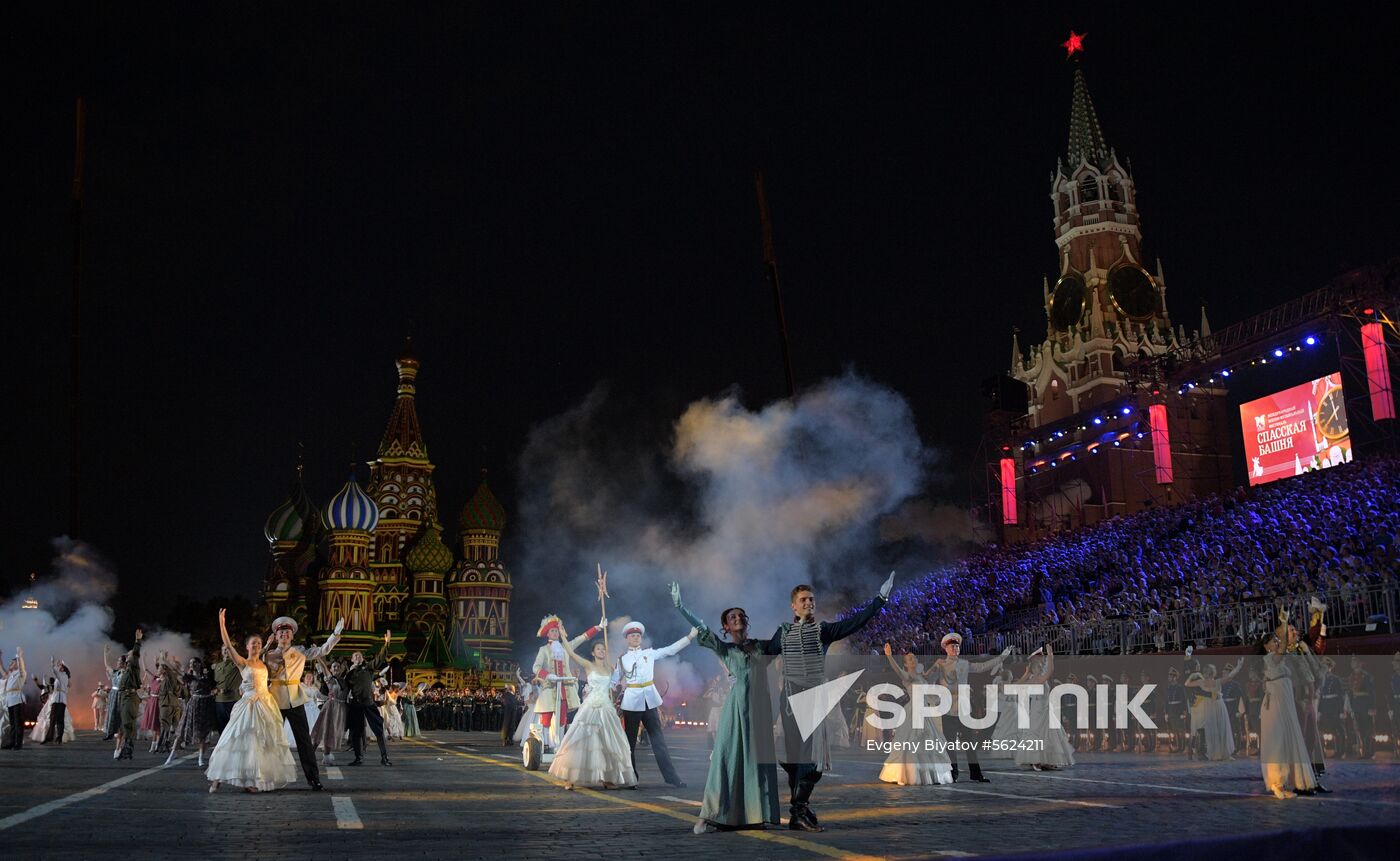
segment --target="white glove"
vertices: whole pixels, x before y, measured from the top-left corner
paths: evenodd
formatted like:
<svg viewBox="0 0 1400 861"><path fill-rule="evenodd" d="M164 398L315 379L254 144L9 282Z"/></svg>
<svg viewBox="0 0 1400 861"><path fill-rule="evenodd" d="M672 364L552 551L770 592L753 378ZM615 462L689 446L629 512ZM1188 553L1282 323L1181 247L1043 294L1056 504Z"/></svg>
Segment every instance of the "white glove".
<svg viewBox="0 0 1400 861"><path fill-rule="evenodd" d="M1186 658L1190 658L1194 651L1194 645L1188 645L1185 649L1184 654Z"/></svg>
<svg viewBox="0 0 1400 861"><path fill-rule="evenodd" d="M546 682L552 682L557 683L561 678L555 674L551 673L546 676Z"/></svg>
<svg viewBox="0 0 1400 861"><path fill-rule="evenodd" d="M345 624L345 620L342 616L338 621L334 629L334 634L338 636L342 633Z"/></svg>
<svg viewBox="0 0 1400 861"><path fill-rule="evenodd" d="M1004 658L1008 657L1012 651L1012 647L1008 646L1003 651L1001 654L1001 657Z"/></svg>
<svg viewBox="0 0 1400 861"><path fill-rule="evenodd" d="M895 577L895 572L891 571L889 575L880 588L879 595L882 599L888 599L892 591Z"/></svg>

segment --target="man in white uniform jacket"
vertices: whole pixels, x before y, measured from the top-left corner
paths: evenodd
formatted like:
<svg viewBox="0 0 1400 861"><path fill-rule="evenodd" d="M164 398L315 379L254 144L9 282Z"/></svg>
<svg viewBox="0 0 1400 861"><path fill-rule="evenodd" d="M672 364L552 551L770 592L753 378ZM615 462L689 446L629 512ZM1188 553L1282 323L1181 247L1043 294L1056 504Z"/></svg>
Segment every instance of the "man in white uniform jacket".
<svg viewBox="0 0 1400 861"><path fill-rule="evenodd" d="M24 729L21 712L26 699L23 689L26 679L26 672L22 648L17 647L15 656L9 664L8 673L4 676L3 695L3 703L8 718L6 728L7 732L2 749L21 749Z"/></svg>
<svg viewBox="0 0 1400 861"><path fill-rule="evenodd" d="M67 699L71 678L69 670L63 662L54 661L51 657L51 668L54 680L54 686L50 698L51 705L49 731L43 744L53 743L62 744L65 728L65 718L67 706Z"/></svg>
<svg viewBox="0 0 1400 861"><path fill-rule="evenodd" d="M323 790L304 708L307 698L301 686L301 682L306 662L329 654L339 640L345 624L344 617L339 619L332 634L323 645L303 648L292 645L292 639L299 626L293 618L282 616L273 621L272 628L276 647L262 655L268 670L270 691L276 700L281 714L290 726L304 774L310 787L316 791Z"/></svg>
<svg viewBox="0 0 1400 861"><path fill-rule="evenodd" d="M547 640L540 648L533 666L534 678L539 686L539 693L533 711L545 732L550 749L556 747L562 740L567 728L570 713L579 707L578 686L569 669L569 660L561 641L563 629L559 616L551 614L543 618L537 635ZM602 632L606 619L601 619L600 623L568 641L569 649L576 649L584 642ZM553 721L557 712L561 718L556 726Z"/></svg>
<svg viewBox="0 0 1400 861"><path fill-rule="evenodd" d="M625 685L622 700L624 727L632 754L633 771L637 771L635 753L639 725L645 726L658 766L666 783L679 789L686 786L674 769L664 738L657 710L662 703L662 698L654 683L654 667L657 660L675 655L690 643L697 633L693 627L685 637L661 649L640 647L646 626L636 621L627 624L622 630L630 649L621 656L612 678L613 686Z"/></svg>

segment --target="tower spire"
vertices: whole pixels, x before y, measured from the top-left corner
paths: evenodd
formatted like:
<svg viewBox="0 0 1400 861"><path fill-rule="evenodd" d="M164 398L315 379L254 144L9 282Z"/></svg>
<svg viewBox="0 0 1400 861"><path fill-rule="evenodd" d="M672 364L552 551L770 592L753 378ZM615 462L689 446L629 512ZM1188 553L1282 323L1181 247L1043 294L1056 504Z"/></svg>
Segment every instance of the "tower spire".
<svg viewBox="0 0 1400 861"><path fill-rule="evenodd" d="M1082 69L1075 66L1068 148L1068 169L1072 172L1082 159L1097 168L1103 168L1109 161L1109 148L1106 143L1087 88Z"/></svg>
<svg viewBox="0 0 1400 861"><path fill-rule="evenodd" d="M402 352L396 361L398 373L397 399L377 453L379 457L406 457L427 460L427 449L423 439L415 404L416 382L420 364L412 349L411 338L407 338Z"/></svg>

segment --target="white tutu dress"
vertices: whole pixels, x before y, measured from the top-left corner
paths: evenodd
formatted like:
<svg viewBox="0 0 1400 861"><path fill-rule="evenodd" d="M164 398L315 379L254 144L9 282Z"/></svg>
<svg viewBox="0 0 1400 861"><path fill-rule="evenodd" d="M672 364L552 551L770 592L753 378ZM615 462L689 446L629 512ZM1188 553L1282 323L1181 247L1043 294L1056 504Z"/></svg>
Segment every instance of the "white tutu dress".
<svg viewBox="0 0 1400 861"><path fill-rule="evenodd" d="M564 737L557 750L549 771L552 776L578 785L594 786L606 783L628 786L638 783L631 759L631 753L620 719L609 695L610 676L590 671L588 676L589 690L577 711L573 714Z"/></svg>
<svg viewBox="0 0 1400 861"><path fill-rule="evenodd" d="M268 670L264 667L253 668L245 665L242 669L241 699L234 704L230 718L210 758L206 776L211 781L219 781L240 787L272 790L296 781L297 769L283 734L283 720L277 705L268 688Z"/></svg>

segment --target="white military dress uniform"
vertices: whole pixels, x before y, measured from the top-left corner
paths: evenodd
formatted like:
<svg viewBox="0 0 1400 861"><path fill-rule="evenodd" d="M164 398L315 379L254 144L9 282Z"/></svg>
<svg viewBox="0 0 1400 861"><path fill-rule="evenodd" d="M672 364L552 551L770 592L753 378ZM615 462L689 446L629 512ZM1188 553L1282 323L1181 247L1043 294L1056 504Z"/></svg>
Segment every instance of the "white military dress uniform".
<svg viewBox="0 0 1400 861"><path fill-rule="evenodd" d="M654 683L655 661L677 654L690 643L688 635L668 646L661 648L643 648L631 649L622 655L612 677L613 685L625 684L622 700L624 727L632 754L634 773L636 769L635 752L639 726L645 726L652 749L664 780L672 786L684 786L670 759L657 710L662 703L662 698ZM624 636L633 631L645 634L645 626L638 622L632 622L623 628Z"/></svg>

